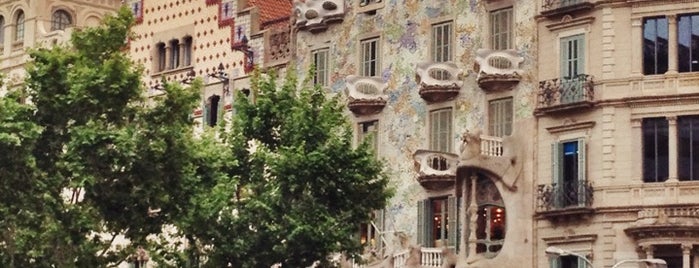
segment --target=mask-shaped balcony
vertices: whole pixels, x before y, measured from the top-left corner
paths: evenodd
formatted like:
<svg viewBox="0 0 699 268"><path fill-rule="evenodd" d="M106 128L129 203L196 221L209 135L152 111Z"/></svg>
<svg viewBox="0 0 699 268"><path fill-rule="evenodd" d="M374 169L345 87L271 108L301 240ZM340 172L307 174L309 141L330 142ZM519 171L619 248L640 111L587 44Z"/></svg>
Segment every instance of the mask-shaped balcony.
<svg viewBox="0 0 699 268"><path fill-rule="evenodd" d="M579 74L572 77L558 78L539 82L538 105L534 113L536 115L559 113L581 110L590 108L594 106L593 95L594 83L593 85L592 76L584 74Z"/></svg>
<svg viewBox="0 0 699 268"><path fill-rule="evenodd" d="M593 195L593 189L591 184L585 180L575 180L573 181L565 181L561 183L546 184L538 185L537 192L537 216L543 218L547 218L552 221L573 220L580 218L586 218L595 211L592 207Z"/></svg>
<svg viewBox="0 0 699 268"><path fill-rule="evenodd" d="M441 102L453 99L458 95L459 91L463 84L461 70L452 62L423 62L417 64L416 77L416 81L420 88L419 93L422 98L429 103Z"/></svg>
<svg viewBox="0 0 699 268"><path fill-rule="evenodd" d="M519 56L515 50L501 50L479 49L476 53L476 72L478 73L477 80L479 87L488 92L493 92L497 91L508 90L512 88L520 82L521 78L520 74L522 71L519 66L523 62L523 58Z"/></svg>
<svg viewBox="0 0 699 268"><path fill-rule="evenodd" d="M351 75L346 78L347 87L345 92L348 96L348 108L357 116L367 115L379 113L384 108L388 97L386 93L387 84L383 82L380 77L366 77Z"/></svg>
<svg viewBox="0 0 699 268"><path fill-rule="evenodd" d="M454 185L458 166L459 156L455 154L436 151L424 150L419 150L414 153L413 157L415 162L415 168L418 173L418 181L425 189L432 190L441 190L446 189Z"/></svg>
<svg viewBox="0 0 699 268"><path fill-rule="evenodd" d="M548 18L556 16L575 12L579 12L591 10L594 6L593 1L585 0L542 0L541 15Z"/></svg>
<svg viewBox="0 0 699 268"><path fill-rule="evenodd" d="M295 0L294 4L296 20L296 26L301 30L307 30L311 32L318 32L327 29L329 23L340 21L343 19L345 13L344 0Z"/></svg>

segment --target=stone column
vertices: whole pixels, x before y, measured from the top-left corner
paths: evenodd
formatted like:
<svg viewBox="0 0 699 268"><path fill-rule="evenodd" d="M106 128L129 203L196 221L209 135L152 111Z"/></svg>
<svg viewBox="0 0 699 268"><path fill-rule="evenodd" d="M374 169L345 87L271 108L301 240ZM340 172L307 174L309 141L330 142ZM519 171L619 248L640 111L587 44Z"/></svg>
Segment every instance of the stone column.
<svg viewBox="0 0 699 268"><path fill-rule="evenodd" d="M643 168L642 164L643 160L643 151L641 146L632 146L631 150L631 154L636 158L631 164L632 172L631 177L635 179L638 178L641 183L643 180ZM631 120L631 125L632 129L631 132L633 140L637 141L641 143L643 139L642 124L642 119L639 118Z"/></svg>
<svg viewBox="0 0 699 268"><path fill-rule="evenodd" d="M165 63L164 70L167 70L172 69L172 62L171 60L172 48L171 44L167 43L166 42L165 49Z"/></svg>
<svg viewBox="0 0 699 268"><path fill-rule="evenodd" d="M476 240L477 218L478 208L476 199L477 177L475 174L470 177L471 181L471 193L470 204L468 208L469 218L470 216L469 227L469 234L468 243L469 247L468 258L468 263L473 262L476 257Z"/></svg>
<svg viewBox="0 0 699 268"><path fill-rule="evenodd" d="M677 116L667 116L668 124L668 173L668 182L677 182L678 180L677 156L678 152L677 143Z"/></svg>
<svg viewBox="0 0 699 268"><path fill-rule="evenodd" d="M678 48L677 25L677 19L675 14L671 14L666 17L668 21L668 70L665 74L678 74Z"/></svg>
<svg viewBox="0 0 699 268"><path fill-rule="evenodd" d="M691 260L690 256L693 246L692 244L684 243L681 245L683 256L683 263L682 268L690 268L691 266Z"/></svg>
<svg viewBox="0 0 699 268"><path fill-rule="evenodd" d="M460 230L460 240L459 242L460 246L458 254L458 258L457 263L461 266L465 267L468 253L467 251L468 245L467 235L469 234L466 232L472 228L467 222L468 219L467 214L468 212L466 204L469 200L465 199L468 197L468 178L464 178L460 181L461 185L461 201L462 203L460 209L459 222L461 227Z"/></svg>
<svg viewBox="0 0 699 268"><path fill-rule="evenodd" d="M178 42L179 56L179 65L180 67L184 67L185 65L185 55L184 57L185 49L185 39L183 39Z"/></svg>
<svg viewBox="0 0 699 268"><path fill-rule="evenodd" d="M643 61L642 63L643 55L643 46L642 27L643 23L641 18L635 18L631 20L631 40L633 40L630 45L632 54L631 55L631 76L642 76L643 70Z"/></svg>

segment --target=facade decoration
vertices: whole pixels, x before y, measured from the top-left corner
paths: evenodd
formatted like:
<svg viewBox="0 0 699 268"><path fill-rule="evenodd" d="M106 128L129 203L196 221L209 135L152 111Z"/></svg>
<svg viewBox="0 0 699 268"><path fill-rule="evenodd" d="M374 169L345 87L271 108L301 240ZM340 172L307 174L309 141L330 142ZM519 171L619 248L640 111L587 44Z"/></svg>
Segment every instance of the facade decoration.
<svg viewBox="0 0 699 268"><path fill-rule="evenodd" d="M488 91L495 91L508 90L520 82L521 78L520 71L520 65L524 59L517 55L517 51L513 50L499 50L481 49L476 52L477 56L476 61L477 82L482 89Z"/></svg>

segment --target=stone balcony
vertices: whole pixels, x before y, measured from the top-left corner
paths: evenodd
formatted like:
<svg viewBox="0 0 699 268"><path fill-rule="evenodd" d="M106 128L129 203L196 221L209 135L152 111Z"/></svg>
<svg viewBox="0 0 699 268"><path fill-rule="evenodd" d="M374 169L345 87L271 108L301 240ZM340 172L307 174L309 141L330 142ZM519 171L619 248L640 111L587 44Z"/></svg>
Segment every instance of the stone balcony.
<svg viewBox="0 0 699 268"><path fill-rule="evenodd" d="M439 268L444 267L445 255L445 248L427 247L412 247L409 249L403 250L388 256L389 260L388 262L382 261L366 264L359 264L352 261L351 268L408 268L412 267L431 268ZM414 258L420 262L418 263L408 263L408 260L412 255L418 255L413 257Z"/></svg>
<svg viewBox="0 0 699 268"><path fill-rule="evenodd" d="M548 18L571 13L578 12L589 11L594 7L594 3L589 0L542 0L541 15Z"/></svg>
<svg viewBox="0 0 699 268"><path fill-rule="evenodd" d="M585 219L595 212L592 207L593 197L593 188L589 181L584 180L580 181L567 182L560 184L555 183L538 185L537 190L537 205L536 216L539 218L546 218L552 221L561 221Z"/></svg>
<svg viewBox="0 0 699 268"><path fill-rule="evenodd" d="M335 22L342 21L345 14L344 0L295 0L294 5L296 20L296 27L301 30L306 30L310 32L318 32L326 30L329 24Z"/></svg>
<svg viewBox="0 0 699 268"><path fill-rule="evenodd" d="M539 82L538 105L534 113L537 116L548 114L572 112L589 109L594 106L594 85L592 76L584 74L580 74L576 76L568 78L559 78L542 81Z"/></svg>
<svg viewBox="0 0 699 268"><path fill-rule="evenodd" d="M507 188L513 191L516 191L516 182L522 169L522 161L516 158L522 157L524 145L517 141L526 140L526 138L521 136L525 134L516 137L514 136L498 137L483 135L477 132L475 133L465 132L462 137L462 143L460 147L459 166L459 170L473 168L486 170L499 177Z"/></svg>
<svg viewBox="0 0 699 268"><path fill-rule="evenodd" d="M699 235L699 206L687 204L685 205L669 205L645 208L638 211L636 220L631 226L624 230L627 235L633 238L641 245L672 243L686 239L696 239Z"/></svg>
<svg viewBox="0 0 699 268"><path fill-rule="evenodd" d="M463 84L462 71L457 67L455 63L449 62L423 62L417 64L416 73L416 81L419 87L419 93L422 98L429 103L441 102L454 99L458 94Z"/></svg>
<svg viewBox="0 0 699 268"><path fill-rule="evenodd" d="M501 50L479 49L476 53L476 62L477 82L480 88L487 92L494 92L512 89L515 86L520 82L522 70L520 66L524 59L514 50Z"/></svg>
<svg viewBox="0 0 699 268"><path fill-rule="evenodd" d="M455 154L428 150L417 150L413 156L415 163L415 169L418 173L418 181L425 189L432 190L442 190L453 186L455 182L459 156Z"/></svg>
<svg viewBox="0 0 699 268"><path fill-rule="evenodd" d="M367 77L351 75L346 78L347 89L346 87L346 93L348 97L348 108L357 116L376 114L382 111L386 103L388 96L386 93L387 85L380 77Z"/></svg>

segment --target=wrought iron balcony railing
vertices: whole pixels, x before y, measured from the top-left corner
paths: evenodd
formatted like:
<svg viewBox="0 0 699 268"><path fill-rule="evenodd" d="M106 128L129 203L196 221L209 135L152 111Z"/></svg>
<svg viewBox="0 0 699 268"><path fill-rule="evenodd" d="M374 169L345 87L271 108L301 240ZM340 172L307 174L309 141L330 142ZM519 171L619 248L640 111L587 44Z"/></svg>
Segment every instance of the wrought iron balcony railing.
<svg viewBox="0 0 699 268"><path fill-rule="evenodd" d="M592 80L592 76L584 74L580 74L576 76L552 79L539 82L538 105L536 113L544 113L556 110L567 110L581 106L591 107L593 103L594 93L594 85Z"/></svg>
<svg viewBox="0 0 699 268"><path fill-rule="evenodd" d="M565 210L571 208L587 208L591 207L593 200L593 189L591 184L585 180L577 181L539 185L537 189L537 212L543 212L561 210Z"/></svg>
<svg viewBox="0 0 699 268"><path fill-rule="evenodd" d="M542 5L541 14L545 16L552 16L560 14L567 13L581 10L590 9L595 5L589 0L543 0Z"/></svg>

